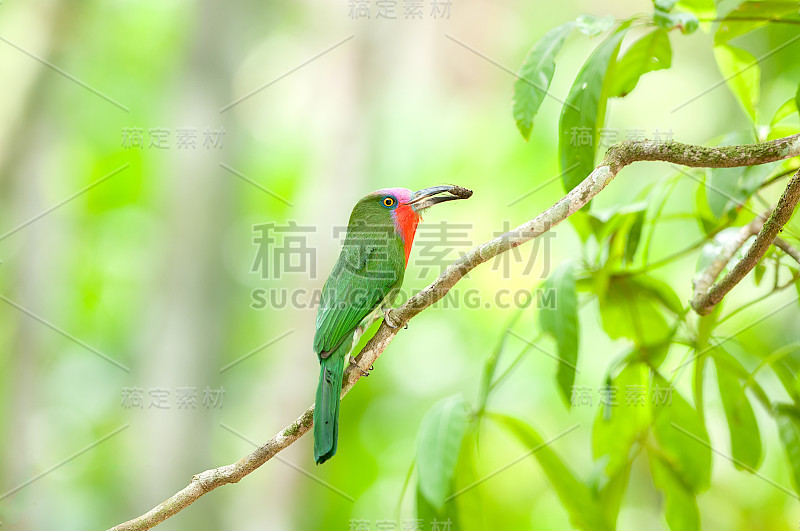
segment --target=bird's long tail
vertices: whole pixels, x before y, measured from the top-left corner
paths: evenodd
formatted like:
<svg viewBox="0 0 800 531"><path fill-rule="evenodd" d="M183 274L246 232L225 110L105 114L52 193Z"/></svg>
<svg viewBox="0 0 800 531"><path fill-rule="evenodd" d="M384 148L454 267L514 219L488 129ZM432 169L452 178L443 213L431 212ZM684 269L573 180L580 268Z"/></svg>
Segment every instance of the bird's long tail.
<svg viewBox="0 0 800 531"><path fill-rule="evenodd" d="M321 464L336 454L338 434L338 419L346 353L338 352L333 352L330 357L321 360L320 376L316 396L316 403L313 416L314 436L314 454L316 463Z"/></svg>

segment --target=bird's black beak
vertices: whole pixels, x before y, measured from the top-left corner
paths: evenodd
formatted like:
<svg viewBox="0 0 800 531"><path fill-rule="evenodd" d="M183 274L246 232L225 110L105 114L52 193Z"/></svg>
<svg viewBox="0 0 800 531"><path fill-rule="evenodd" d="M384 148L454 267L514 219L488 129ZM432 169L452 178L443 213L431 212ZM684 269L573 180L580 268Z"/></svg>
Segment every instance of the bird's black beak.
<svg viewBox="0 0 800 531"><path fill-rule="evenodd" d="M472 195L472 191L465 188L452 185L444 185L426 188L413 193L411 199L407 204L411 206L416 212L420 212L436 204L448 201L468 198ZM448 194L446 195L437 195L439 194Z"/></svg>

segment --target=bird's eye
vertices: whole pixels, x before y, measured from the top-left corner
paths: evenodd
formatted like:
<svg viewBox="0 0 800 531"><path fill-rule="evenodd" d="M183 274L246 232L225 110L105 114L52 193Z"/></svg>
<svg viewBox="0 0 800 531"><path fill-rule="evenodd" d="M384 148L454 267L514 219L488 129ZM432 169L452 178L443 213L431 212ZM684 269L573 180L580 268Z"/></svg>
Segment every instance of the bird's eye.
<svg viewBox="0 0 800 531"><path fill-rule="evenodd" d="M396 201L393 197L389 196L383 198L382 203L384 207L389 208L395 206L396 202Z"/></svg>

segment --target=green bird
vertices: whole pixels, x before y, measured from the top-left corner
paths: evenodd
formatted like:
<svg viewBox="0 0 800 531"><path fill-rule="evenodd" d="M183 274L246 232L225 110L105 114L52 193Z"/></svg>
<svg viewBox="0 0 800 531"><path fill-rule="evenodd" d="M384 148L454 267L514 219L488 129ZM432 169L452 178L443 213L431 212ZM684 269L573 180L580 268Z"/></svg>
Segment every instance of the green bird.
<svg viewBox="0 0 800 531"><path fill-rule="evenodd" d="M457 186L436 186L415 192L402 188L381 189L362 198L355 206L351 214L345 239L340 255L322 290L313 346L321 365L313 417L314 429L314 454L316 463L321 464L333 456L337 450L339 406L346 358L364 330L383 315L388 325L394 327L386 315L394 301L401 286L421 212L437 203L468 198L473 192Z"/></svg>

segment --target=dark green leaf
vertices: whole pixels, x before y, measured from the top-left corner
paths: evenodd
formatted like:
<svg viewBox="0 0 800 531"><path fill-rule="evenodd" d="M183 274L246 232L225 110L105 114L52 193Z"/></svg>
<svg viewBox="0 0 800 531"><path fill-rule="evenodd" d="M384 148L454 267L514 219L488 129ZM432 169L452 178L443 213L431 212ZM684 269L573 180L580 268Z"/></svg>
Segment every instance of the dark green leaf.
<svg viewBox="0 0 800 531"><path fill-rule="evenodd" d="M625 262L629 264L633 262L640 241L646 213L645 209L636 215L626 239L625 250Z"/></svg>
<svg viewBox="0 0 800 531"><path fill-rule="evenodd" d="M717 366L717 378L721 397L730 432L732 456L734 460L734 464L738 469L752 471L759 468L762 457L762 445L758 426L751 406L744 389L739 380L722 367Z"/></svg>
<svg viewBox="0 0 800 531"><path fill-rule="evenodd" d="M578 357L578 317L577 306L578 302L575 279L572 264L568 262L562 264L552 272L543 285L546 294L550 289L555 295L555 308L543 307L539 310L539 319L542 330L550 335L556 340L559 360L557 375L557 380L562 396L566 404L570 404L571 392L575 377L575 369Z"/></svg>
<svg viewBox="0 0 800 531"><path fill-rule="evenodd" d="M513 116L523 137L528 141L533 125L533 120L548 90L554 74L555 66L555 58L575 24L571 22L557 27L547 32L530 50L521 67L516 81L514 85L514 98L512 104Z"/></svg>
<svg viewBox="0 0 800 531"><path fill-rule="evenodd" d="M539 463L553 488L567 511L574 526L583 529L599 530L614 529L605 519L603 508L587 486L581 482L552 449L542 436L533 427L518 419L507 415L491 414L492 418L505 427L525 445L532 453Z"/></svg>
<svg viewBox="0 0 800 531"><path fill-rule="evenodd" d="M437 403L426 413L422 420L417 443L417 465L418 489L430 505L437 511L442 510L447 496L451 490L456 465L464 436L467 430L468 421L466 404L461 396L452 396Z"/></svg>
<svg viewBox="0 0 800 531"><path fill-rule="evenodd" d="M795 408L782 408L777 411L779 411L778 422L780 437L786 453L792 476L795 491L800 495L800 412Z"/></svg>
<svg viewBox="0 0 800 531"><path fill-rule="evenodd" d="M756 106L760 98L760 67L756 58L745 50L727 45L716 45L714 49L714 54L719 70L732 93L754 123L756 119Z"/></svg>
<svg viewBox="0 0 800 531"><path fill-rule="evenodd" d="M649 460L651 473L654 484L665 495L665 515L670 531L697 531L700 527L699 513L694 493L686 487L681 478L675 471L669 461L651 451Z"/></svg>
<svg viewBox="0 0 800 531"><path fill-rule="evenodd" d="M670 68L672 52L667 32L660 28L644 36L631 45L619 61L614 71L614 77L612 87L608 94L613 97L623 97L628 94L634 89L642 75L652 71Z"/></svg>
<svg viewBox="0 0 800 531"><path fill-rule="evenodd" d="M561 114L559 129L559 146L562 180L565 190L570 190L588 176L594 168L594 161L599 129L604 123L609 87L621 42L628 28L624 27L607 38L592 54L583 66L571 88Z"/></svg>
<svg viewBox="0 0 800 531"><path fill-rule="evenodd" d="M693 32L698 28L699 24L697 17L691 13L669 13L660 8L656 7L654 14L654 21L658 27L667 30L678 28L684 34L689 34Z"/></svg>
<svg viewBox="0 0 800 531"><path fill-rule="evenodd" d="M653 432L666 459L682 480L694 493L706 489L710 483L711 465L711 453L709 439L703 419L693 407L658 373L654 373L652 382L653 390Z"/></svg>
<svg viewBox="0 0 800 531"><path fill-rule="evenodd" d="M616 21L612 15L606 15L602 17L586 14L584 14L577 17L575 24L576 28L582 33L590 37L598 35L610 29Z"/></svg>

